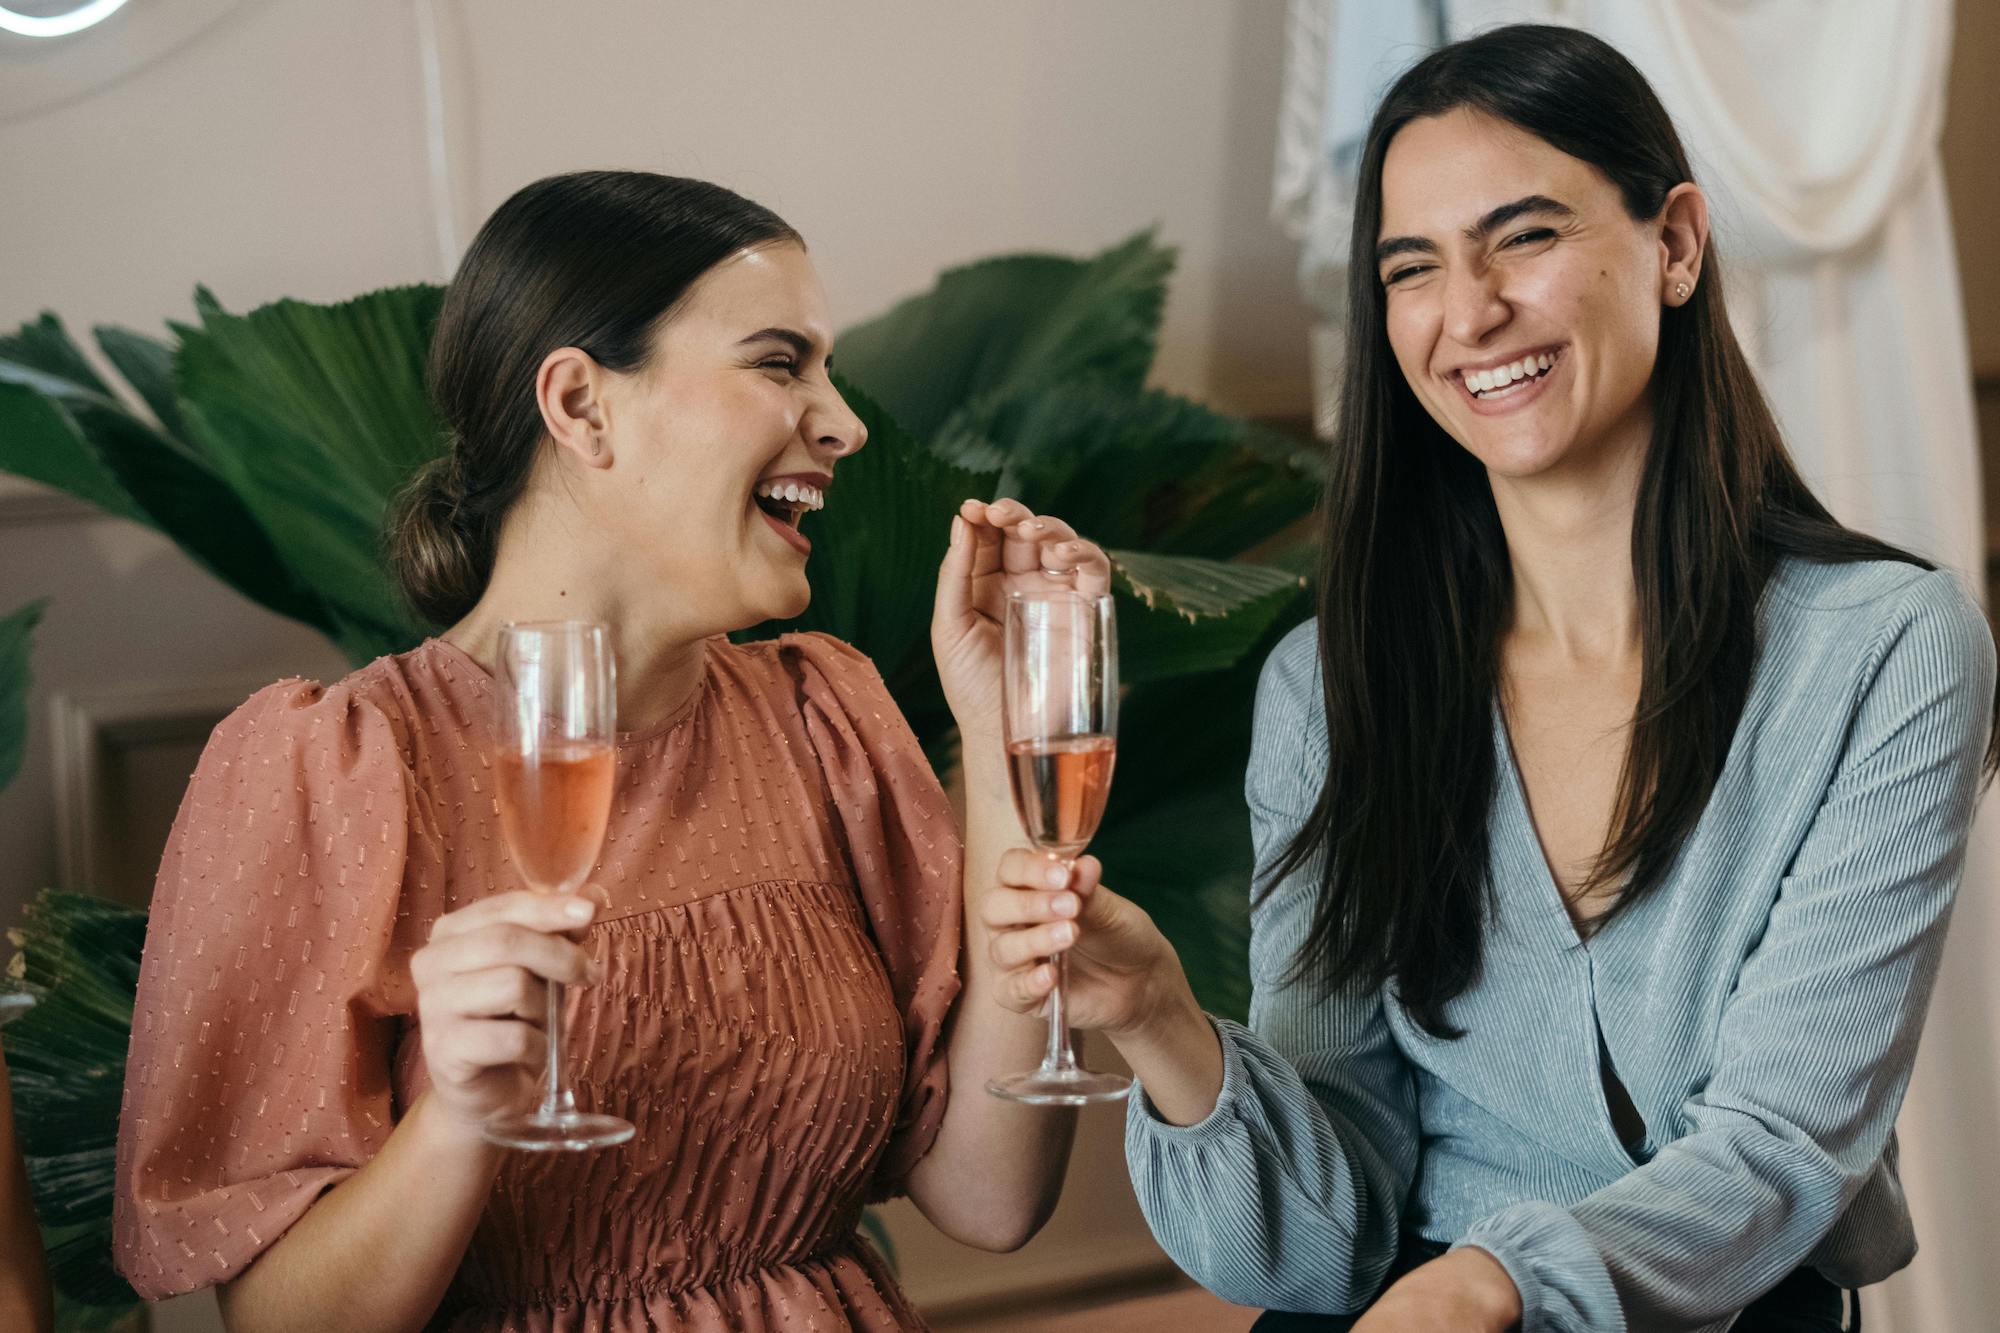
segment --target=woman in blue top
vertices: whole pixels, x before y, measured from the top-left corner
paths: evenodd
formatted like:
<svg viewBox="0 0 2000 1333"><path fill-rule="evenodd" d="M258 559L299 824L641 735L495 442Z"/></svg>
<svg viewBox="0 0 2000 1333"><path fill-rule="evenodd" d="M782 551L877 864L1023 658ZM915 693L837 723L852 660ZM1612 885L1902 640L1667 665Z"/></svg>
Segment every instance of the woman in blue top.
<svg viewBox="0 0 2000 1333"><path fill-rule="evenodd" d="M1073 1022L1108 1033L1142 1081L1129 1113L1128 1162L1150 1224L1174 1260L1223 1297L1282 1310L1347 1315L1297 1326L1377 1330L1839 1329L1845 1288L1882 1280L1915 1251L1892 1136L1936 969L1977 793L1992 762L1993 645L1981 614L1949 573L1835 523L1800 480L1729 326L1705 200L1665 111L1635 68L1599 40L1568 29L1510 27L1435 51L1389 90L1364 147L1353 244L1349 349L1332 465L1318 619L1281 643L1263 673L1248 786L1258 861L1249 1028L1202 1015L1170 948L1143 913L1082 870L1070 884L1026 852L1012 853L986 912L1012 1004L1039 1007L1051 981L1043 957L1068 949Z"/></svg>

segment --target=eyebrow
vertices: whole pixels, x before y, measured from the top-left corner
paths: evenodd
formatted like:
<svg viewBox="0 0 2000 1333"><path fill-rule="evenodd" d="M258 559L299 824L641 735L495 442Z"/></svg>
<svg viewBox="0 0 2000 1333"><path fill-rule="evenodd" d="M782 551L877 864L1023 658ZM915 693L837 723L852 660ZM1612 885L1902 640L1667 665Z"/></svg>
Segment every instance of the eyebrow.
<svg viewBox="0 0 2000 1333"><path fill-rule="evenodd" d="M1491 209L1473 224L1463 230L1463 236L1475 243L1483 240L1494 231L1519 218L1531 215L1547 215L1569 219L1576 216L1574 210L1557 200L1539 194L1522 197ZM1408 253L1437 254L1438 248L1434 242L1422 236L1407 235L1382 239L1376 247L1376 260L1378 265L1397 255Z"/></svg>
<svg viewBox="0 0 2000 1333"><path fill-rule="evenodd" d="M776 341L786 344L801 358L809 357L816 344L807 335L792 329L774 326L760 330L742 339L738 346L743 346L762 341Z"/></svg>

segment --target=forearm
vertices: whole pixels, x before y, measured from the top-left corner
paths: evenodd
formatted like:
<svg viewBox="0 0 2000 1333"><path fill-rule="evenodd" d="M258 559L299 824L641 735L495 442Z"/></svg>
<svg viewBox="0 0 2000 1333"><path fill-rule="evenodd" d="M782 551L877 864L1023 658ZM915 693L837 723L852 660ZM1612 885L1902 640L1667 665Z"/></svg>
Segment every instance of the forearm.
<svg viewBox="0 0 2000 1333"><path fill-rule="evenodd" d="M4 1067L0 1064L0 1257L0 1323L0 1327L37 1331L53 1328L52 1300L36 1218L32 1208L28 1184L15 1141L9 1086Z"/></svg>
<svg viewBox="0 0 2000 1333"><path fill-rule="evenodd" d="M989 1079L1033 1067L1044 1055L1048 1029L1045 1018L1012 1012L995 999L996 971L978 909L982 895L996 890L994 872L1004 851L1025 841L1005 786L1004 757L997 742L967 741L963 757L968 786L965 836L963 981L948 1052L952 1097L934 1145L909 1178L911 1198L937 1227L962 1242L997 1251L1018 1248L1042 1226L1058 1199L1075 1127L1074 1111L1025 1105L990 1096L985 1089Z"/></svg>
<svg viewBox="0 0 2000 1333"><path fill-rule="evenodd" d="M427 1095L405 1116L373 1159L316 1202L289 1231L221 1292L222 1310L231 1333L277 1333L324 1328L332 1311L339 1311L343 1327L361 1330L422 1329L441 1302L487 1201L500 1162L499 1151L453 1125Z"/></svg>

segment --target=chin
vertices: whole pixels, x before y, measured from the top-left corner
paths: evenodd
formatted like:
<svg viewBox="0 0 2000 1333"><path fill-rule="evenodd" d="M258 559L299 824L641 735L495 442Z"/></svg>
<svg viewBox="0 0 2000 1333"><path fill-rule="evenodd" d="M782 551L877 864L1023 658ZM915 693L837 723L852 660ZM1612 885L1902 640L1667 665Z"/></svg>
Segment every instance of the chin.
<svg viewBox="0 0 2000 1333"><path fill-rule="evenodd" d="M802 615L809 607L811 600L811 586L801 571L795 580L788 579L780 586L769 590L765 595L754 600L762 613L760 620L790 620Z"/></svg>

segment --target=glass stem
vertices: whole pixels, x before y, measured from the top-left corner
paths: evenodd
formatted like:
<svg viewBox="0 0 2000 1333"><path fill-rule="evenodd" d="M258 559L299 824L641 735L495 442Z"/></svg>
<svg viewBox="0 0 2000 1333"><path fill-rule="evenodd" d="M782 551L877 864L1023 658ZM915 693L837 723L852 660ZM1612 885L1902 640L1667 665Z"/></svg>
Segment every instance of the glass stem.
<svg viewBox="0 0 2000 1333"><path fill-rule="evenodd" d="M551 980L547 985L547 1050L545 1087L538 1117L546 1121L575 1110L574 1099L563 1078L563 1030L562 1025L563 985Z"/></svg>
<svg viewBox="0 0 2000 1333"><path fill-rule="evenodd" d="M1068 954L1066 950L1054 958L1055 982L1048 1000L1049 1031L1043 1071L1069 1071L1077 1068L1067 1017L1066 995L1068 976ZM1065 864L1073 867L1073 861Z"/></svg>
<svg viewBox="0 0 2000 1333"><path fill-rule="evenodd" d="M1049 1029L1046 1055L1043 1064L1044 1071L1069 1071L1077 1067L1066 1016L1066 994L1068 971L1068 961L1066 952L1055 959L1056 982L1048 1000Z"/></svg>

